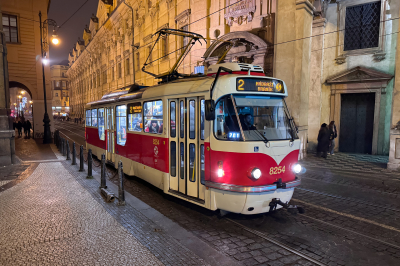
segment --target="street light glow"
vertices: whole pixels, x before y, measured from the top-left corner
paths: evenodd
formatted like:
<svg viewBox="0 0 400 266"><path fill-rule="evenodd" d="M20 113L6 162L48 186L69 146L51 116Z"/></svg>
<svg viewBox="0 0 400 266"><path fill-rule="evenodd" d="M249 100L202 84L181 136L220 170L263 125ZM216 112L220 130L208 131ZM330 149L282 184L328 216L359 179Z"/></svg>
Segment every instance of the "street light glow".
<svg viewBox="0 0 400 266"><path fill-rule="evenodd" d="M53 35L52 42L54 45L58 45L59 44L59 40L57 35Z"/></svg>

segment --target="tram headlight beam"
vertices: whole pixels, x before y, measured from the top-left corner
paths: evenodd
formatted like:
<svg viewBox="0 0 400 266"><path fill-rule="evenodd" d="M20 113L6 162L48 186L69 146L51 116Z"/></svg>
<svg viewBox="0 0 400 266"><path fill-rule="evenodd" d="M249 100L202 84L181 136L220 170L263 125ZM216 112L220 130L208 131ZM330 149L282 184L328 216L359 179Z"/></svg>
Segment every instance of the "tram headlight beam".
<svg viewBox="0 0 400 266"><path fill-rule="evenodd" d="M257 168L254 168L251 173L251 175L253 178L258 180L261 176L262 174L261 170Z"/></svg>
<svg viewBox="0 0 400 266"><path fill-rule="evenodd" d="M301 172L302 170L302 166L299 164L295 164L292 169L293 169L293 172L297 174Z"/></svg>

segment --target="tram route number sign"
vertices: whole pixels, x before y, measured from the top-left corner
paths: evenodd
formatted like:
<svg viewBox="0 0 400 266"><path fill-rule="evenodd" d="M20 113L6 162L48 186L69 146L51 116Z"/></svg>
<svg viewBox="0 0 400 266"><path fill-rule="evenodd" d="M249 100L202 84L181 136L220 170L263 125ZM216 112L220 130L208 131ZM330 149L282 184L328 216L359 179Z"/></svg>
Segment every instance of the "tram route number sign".
<svg viewBox="0 0 400 266"><path fill-rule="evenodd" d="M130 114L141 113L142 111L142 107L140 102L138 103L132 103L128 104L128 114Z"/></svg>
<svg viewBox="0 0 400 266"><path fill-rule="evenodd" d="M282 81L273 79L257 78L238 78L237 81L237 91L249 91L266 92L281 93L285 93L283 83Z"/></svg>

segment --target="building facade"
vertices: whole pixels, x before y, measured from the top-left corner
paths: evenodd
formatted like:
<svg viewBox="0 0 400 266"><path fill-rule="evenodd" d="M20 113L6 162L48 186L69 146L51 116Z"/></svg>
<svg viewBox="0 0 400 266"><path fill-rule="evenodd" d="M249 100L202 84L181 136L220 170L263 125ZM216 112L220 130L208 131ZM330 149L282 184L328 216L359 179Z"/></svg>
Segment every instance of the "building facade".
<svg viewBox="0 0 400 266"><path fill-rule="evenodd" d="M4 166L9 165L15 163L15 132L12 127L11 109L10 102L10 95L8 83L7 49L4 32L1 24L0 27L0 32L1 38L0 49L1 53L0 60L0 166ZM2 19L2 10L0 4L0 19Z"/></svg>
<svg viewBox="0 0 400 266"><path fill-rule="evenodd" d="M42 22L47 19L48 8L50 4L50 0L18 0L12 1L0 0L1 11L3 17L2 22L7 49L7 55L9 79L9 88L17 88L26 91L30 96L33 102L33 137L42 139L44 130L43 124L44 112L44 99L42 63L40 58L41 54L41 46L39 16L40 11L42 15ZM52 103L50 75L50 66L45 66L47 104L47 108L51 121L51 110ZM53 121L51 122L51 131L54 131Z"/></svg>
<svg viewBox="0 0 400 266"><path fill-rule="evenodd" d="M69 105L70 99L70 95L69 82L67 76L67 72L69 67L64 65L53 65L49 68L51 69L51 74L52 96L52 112L53 116L65 116L69 115L70 109Z"/></svg>
<svg viewBox="0 0 400 266"><path fill-rule="evenodd" d="M320 124L335 121L338 132L335 149L344 152L389 155L395 159L396 139L396 125L400 118L396 98L398 87L395 65L399 63L397 49L400 5L399 1L381 0L282 0L277 1L245 0L237 4L235 0L217 1L174 0L126 1L99 1L98 11L90 20L90 25L83 31L83 40L79 40L69 56L72 93L71 103L75 115L83 117L84 103L99 99L107 92L136 83L146 85L153 85L157 82L152 76L140 71L147 57L154 41L153 33L162 28L184 29L203 35L208 43L204 45L196 44L180 66L180 73L193 73L219 61L224 52L229 49L224 61L252 63L263 67L267 75L283 79L287 83L289 96L287 102L299 131L302 142L300 158L308 151L315 151ZM158 60L146 66L146 70L155 73L166 72L173 63L186 39L170 36L158 43L150 57ZM398 160L400 164L400 143Z"/></svg>

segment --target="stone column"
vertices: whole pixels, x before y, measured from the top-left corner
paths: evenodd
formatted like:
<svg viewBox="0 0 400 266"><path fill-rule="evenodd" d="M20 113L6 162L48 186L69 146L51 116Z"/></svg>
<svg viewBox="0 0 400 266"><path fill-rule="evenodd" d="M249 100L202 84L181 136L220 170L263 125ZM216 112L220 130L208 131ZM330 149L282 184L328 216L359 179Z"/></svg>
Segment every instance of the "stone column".
<svg viewBox="0 0 400 266"><path fill-rule="evenodd" d="M388 169L400 169L400 44L400 34L397 34L397 48L395 60L396 67L395 68L395 75L393 93L392 106L391 128L390 133L390 140L389 161L387 165ZM398 28L400 31L400 24L398 21L394 21L393 24L398 23Z"/></svg>
<svg viewBox="0 0 400 266"><path fill-rule="evenodd" d="M295 122L299 129L299 136L301 141L300 158L305 157L308 137L309 88L310 84L311 35L312 31L313 11L314 7L309 0L279 0L277 3L276 26L276 47L274 76L285 81L288 88L288 94L287 103Z"/></svg>
<svg viewBox="0 0 400 266"><path fill-rule="evenodd" d="M9 85L8 76L7 53L7 49L2 26L0 23L0 31L2 43L0 43L0 53L1 51L0 60L0 166L4 166L9 165L15 163L15 132L12 128L12 120L10 116L10 104ZM0 8L0 21L2 21L2 14Z"/></svg>
<svg viewBox="0 0 400 266"><path fill-rule="evenodd" d="M311 65L310 76L309 99L308 122L308 144L307 151L315 151L317 146L317 141L318 133L320 128L321 120L321 105L322 107L321 98L321 88L323 83L322 78L323 66L324 48L324 36L325 30L326 20L327 19L323 18L313 20L312 36L313 36L311 43Z"/></svg>

